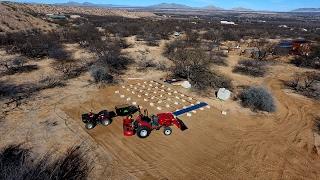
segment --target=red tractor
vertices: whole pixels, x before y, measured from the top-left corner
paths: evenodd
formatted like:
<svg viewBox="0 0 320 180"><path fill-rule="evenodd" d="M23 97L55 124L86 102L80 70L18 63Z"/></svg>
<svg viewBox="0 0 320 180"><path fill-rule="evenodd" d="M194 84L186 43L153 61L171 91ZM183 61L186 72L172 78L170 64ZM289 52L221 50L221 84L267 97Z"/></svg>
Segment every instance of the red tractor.
<svg viewBox="0 0 320 180"><path fill-rule="evenodd" d="M152 130L160 130L163 126L163 132L165 136L171 135L172 131L171 126L175 125L176 126L181 130L183 131L187 129L188 129L184 123L179 119L175 117L174 116L171 112L164 113L160 113L156 115L152 115L150 118L146 110L143 115L141 112L135 121L132 117L133 116L126 116L128 117L123 120L123 125L124 135L127 136L133 136L134 134L138 134L136 135L141 138L145 138L149 136Z"/></svg>

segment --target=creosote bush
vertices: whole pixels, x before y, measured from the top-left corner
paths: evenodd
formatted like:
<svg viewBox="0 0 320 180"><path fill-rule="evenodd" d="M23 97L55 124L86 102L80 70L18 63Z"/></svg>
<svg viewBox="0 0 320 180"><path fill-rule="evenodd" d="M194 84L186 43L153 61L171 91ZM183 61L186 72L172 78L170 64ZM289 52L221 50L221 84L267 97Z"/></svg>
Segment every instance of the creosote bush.
<svg viewBox="0 0 320 180"><path fill-rule="evenodd" d="M320 73L314 71L314 72L299 73L294 75L294 77L290 80L286 82L285 83L286 86L300 94L317 100L320 100Z"/></svg>
<svg viewBox="0 0 320 180"><path fill-rule="evenodd" d="M90 173L92 164L91 160L86 157L84 153L81 152L79 147L75 147L68 150L67 153L55 159L49 153L42 157L38 159L32 158L30 149L24 148L20 145L11 145L4 148L0 151L0 179L12 180L16 179L33 180L44 180L42 179L53 180L61 179L76 180L87 179L89 173Z"/></svg>
<svg viewBox="0 0 320 180"><path fill-rule="evenodd" d="M220 52L211 52L209 55L209 59L211 63L221 66L228 66L227 61L226 63L226 58L227 56Z"/></svg>
<svg viewBox="0 0 320 180"><path fill-rule="evenodd" d="M12 75L17 73L30 72L38 69L38 66L35 64L27 64L28 60L26 58L22 57L18 57L8 60L0 60L0 68L1 66L3 70L2 73L6 75Z"/></svg>
<svg viewBox="0 0 320 180"><path fill-rule="evenodd" d="M320 45L316 45L318 46L314 46L311 50L312 50L312 53L308 56L302 56L296 57L296 58L292 60L292 63L299 67L304 67L316 69L320 69Z"/></svg>
<svg viewBox="0 0 320 180"><path fill-rule="evenodd" d="M40 90L41 89L48 89L58 87L62 87L66 86L65 82L58 77L50 76L45 76L40 79L38 84Z"/></svg>
<svg viewBox="0 0 320 180"><path fill-rule="evenodd" d="M129 65L134 61L131 59L121 55L117 55L109 53L107 54L103 54L105 55L100 56L96 64L101 66L109 68L109 70L113 73L119 74L126 70L128 65Z"/></svg>
<svg viewBox="0 0 320 180"><path fill-rule="evenodd" d="M33 30L29 31L25 31L3 34L5 35L0 35L0 46L5 47L6 51L10 53L20 53L25 56L31 58L35 58L50 57L54 58L56 57L61 58L67 56L63 49L59 41L59 37L54 33L45 33L38 30Z"/></svg>
<svg viewBox="0 0 320 180"><path fill-rule="evenodd" d="M267 62L258 60L241 60L238 64L238 65L234 67L233 72L238 73L255 77L263 77L266 75L267 71Z"/></svg>
<svg viewBox="0 0 320 180"><path fill-rule="evenodd" d="M114 82L114 77L110 74L106 68L97 66L93 66L90 71L95 83L109 84Z"/></svg>
<svg viewBox="0 0 320 180"><path fill-rule="evenodd" d="M232 89L231 80L210 70L210 66L213 61L206 52L206 51L200 48L187 48L189 43L179 40L167 45L165 54L168 58L172 60L174 64L172 71L173 76L177 78L181 78L189 80L194 88L198 90L205 91L211 88L225 88ZM198 35L191 32L189 36L192 36L189 41L197 41ZM223 63L222 60L218 63Z"/></svg>
<svg viewBox="0 0 320 180"><path fill-rule="evenodd" d="M276 109L274 99L270 92L268 92L265 88L261 87L249 87L241 92L239 96L241 103L244 107L248 107L255 111L256 110L258 110L270 112L274 112Z"/></svg>
<svg viewBox="0 0 320 180"><path fill-rule="evenodd" d="M200 66L195 65L195 66L190 67L189 78L194 88L200 90L207 90L208 88L212 88L216 89L221 88L225 88L232 89L231 80L221 75L219 75L205 67L200 65Z"/></svg>

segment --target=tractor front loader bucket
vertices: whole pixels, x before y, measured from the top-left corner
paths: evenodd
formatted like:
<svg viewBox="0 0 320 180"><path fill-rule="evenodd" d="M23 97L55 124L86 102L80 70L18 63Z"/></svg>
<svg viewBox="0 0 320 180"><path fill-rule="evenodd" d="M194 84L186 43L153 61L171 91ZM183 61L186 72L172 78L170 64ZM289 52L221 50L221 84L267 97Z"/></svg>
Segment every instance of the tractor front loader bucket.
<svg viewBox="0 0 320 180"><path fill-rule="evenodd" d="M176 118L176 119L178 123L175 125L182 131L189 129L188 128L181 119Z"/></svg>

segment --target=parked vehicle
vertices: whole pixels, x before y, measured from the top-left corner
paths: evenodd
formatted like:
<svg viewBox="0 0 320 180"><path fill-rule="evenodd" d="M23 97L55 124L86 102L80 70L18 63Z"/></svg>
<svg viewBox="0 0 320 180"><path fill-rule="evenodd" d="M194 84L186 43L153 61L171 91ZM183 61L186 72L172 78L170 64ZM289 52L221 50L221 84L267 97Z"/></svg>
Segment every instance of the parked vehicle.
<svg viewBox="0 0 320 180"><path fill-rule="evenodd" d="M82 114L82 120L85 124L85 127L88 129L93 129L96 125L100 124L106 126L110 125L112 122L112 118L116 117L117 116L133 116L131 115L139 111L139 107L130 105L123 105L119 106L115 106L116 112L112 111L110 112L106 110L103 110L96 114L92 112Z"/></svg>
<svg viewBox="0 0 320 180"><path fill-rule="evenodd" d="M150 118L146 110L143 115L141 112L138 117L134 120L133 118L128 116L128 117L123 120L123 125L124 135L127 136L132 136L136 133L139 138L144 138L148 137L153 130L158 130L163 129L163 131L164 135L168 136L172 134L172 130L171 126L175 125L177 127L181 130L183 131L187 129L188 129L184 123L179 119L175 117L174 116L171 112L164 113L160 113L156 115L152 115Z"/></svg>
<svg viewBox="0 0 320 180"><path fill-rule="evenodd" d="M92 112L87 113L83 114L82 115L82 120L86 125L84 126L88 129L93 129L97 124L101 124L105 126L107 126L111 124L112 123L112 119L115 115L115 113L114 112L110 112L106 110L103 110L96 114Z"/></svg>

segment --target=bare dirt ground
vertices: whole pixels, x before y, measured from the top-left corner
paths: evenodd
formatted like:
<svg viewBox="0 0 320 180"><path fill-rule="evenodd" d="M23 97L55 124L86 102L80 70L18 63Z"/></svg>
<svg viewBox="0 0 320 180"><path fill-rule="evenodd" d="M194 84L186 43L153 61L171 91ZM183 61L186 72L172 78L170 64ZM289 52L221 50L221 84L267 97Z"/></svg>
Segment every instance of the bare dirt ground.
<svg viewBox="0 0 320 180"><path fill-rule="evenodd" d="M47 31L55 29L57 25L44 20L46 14L85 14L101 16L119 16L131 18L151 17L155 17L156 15L152 13L148 12L130 12L125 10L121 10L102 8L73 7L59 6L39 4L28 4L6 3L0 3L0 33L4 32L8 32L23 31L29 29L41 29ZM36 16L33 14L41 14L41 16Z"/></svg>
<svg viewBox="0 0 320 180"><path fill-rule="evenodd" d="M51 14L49 13L58 14L64 14L62 13L71 14L85 14L101 16L121 16L131 18L136 18L145 17L156 16L152 13L148 12L131 12L124 10L113 9L107 8L99 8L87 7L67 6L50 5L46 4L10 4L11 7L25 11L31 11L36 13L45 14Z"/></svg>
<svg viewBox="0 0 320 180"><path fill-rule="evenodd" d="M40 153L49 150L62 154L69 146L81 144L89 149L94 159L95 168L90 176L94 179L320 179L320 161L315 143L319 142L312 132L313 118L320 115L320 103L283 89L282 80L288 79L294 72L307 70L299 68L283 63L272 65L267 78L253 78L232 73L232 68L241 58L235 54L228 58L229 67L216 67L218 71L227 75L238 85L247 85L252 84L263 85L270 89L277 101L277 112L272 114L251 111L240 106L238 102L230 100L226 102L219 101L214 98L204 98L199 96L194 92L151 81L158 81L167 73L155 71L136 72L135 67L131 67L127 73L123 75L124 81L119 84L99 89L89 83L89 73L70 81L66 87L43 91L26 104L9 113L5 121L1 122L0 141L0 147L12 143L23 142L27 145L35 148ZM147 109L152 113L175 110L200 101L204 101L210 104L210 109L206 108L192 113L191 117L184 116L180 117L190 129L183 132L173 127L173 134L167 138L161 131L153 131L148 139L140 139L136 136L124 138L122 128L122 118L115 118L113 123L108 127L98 126L94 129L89 131L85 129L80 117L82 113L92 110L97 111L104 109L112 110L115 105L135 102ZM45 68L50 71L50 59L37 62L40 67L38 71L28 74L22 74L9 79L15 82L22 82L30 79ZM129 56L137 58L145 46L130 39L134 46L126 50ZM72 45L65 47L73 52L75 57L91 57ZM161 54L161 48L148 48L150 58L157 59ZM127 77L139 77L145 79L132 81ZM228 115L222 115L221 110L226 110Z"/></svg>
<svg viewBox="0 0 320 180"><path fill-rule="evenodd" d="M313 134L311 130L313 123L313 117L319 108L319 104L303 98L289 95L282 91L279 81L267 78L264 82L276 96L279 110L273 115L257 114L253 115L231 110L226 117L220 114L219 107L214 107L202 111L198 111L190 117L181 117L189 128L185 133L175 129L172 136L166 137L160 132L153 132L149 138L141 140L136 137L122 137L122 123L121 118L117 118L109 128L98 127L88 133L99 144L112 154L113 159L112 163L114 168L126 169L129 174L140 179L193 179L201 177L208 179L307 179L318 179L320 174L316 171L320 165L318 156L315 150ZM113 105L126 103L126 97L132 97L131 101L136 101L128 90L121 93L121 87L110 87L93 94L91 100L80 103L71 108L64 108L67 115L74 120L81 124L79 117L83 109L100 109L107 108L112 109ZM159 111L153 108L140 97L138 103L155 113ZM113 92L120 89L120 93L125 94L125 98L121 98Z"/></svg>
<svg viewBox="0 0 320 180"><path fill-rule="evenodd" d="M49 30L53 29L56 25L47 22L41 19L42 18L37 18L23 11L19 10L15 6L11 5L7 5L0 3L0 32L5 32L20 31L28 29L36 28L37 29Z"/></svg>

